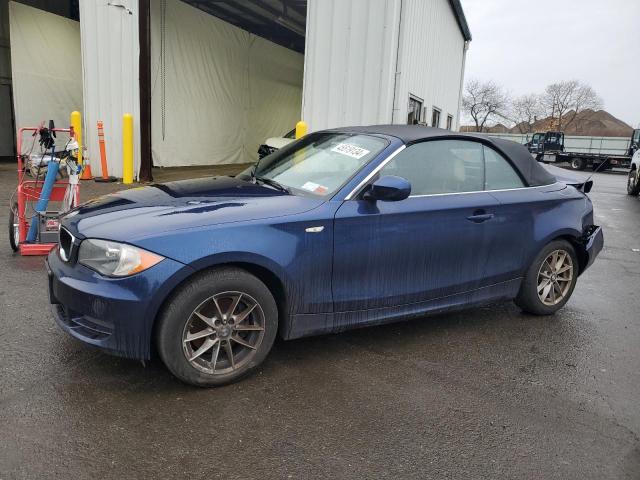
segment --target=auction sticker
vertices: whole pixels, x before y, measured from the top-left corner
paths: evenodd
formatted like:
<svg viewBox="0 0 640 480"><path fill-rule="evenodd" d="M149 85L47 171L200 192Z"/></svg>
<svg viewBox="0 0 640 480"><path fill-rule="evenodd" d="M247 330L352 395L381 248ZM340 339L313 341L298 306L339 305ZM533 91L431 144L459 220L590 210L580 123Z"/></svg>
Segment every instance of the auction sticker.
<svg viewBox="0 0 640 480"><path fill-rule="evenodd" d="M328 192L328 188L319 184L312 182L309 181L304 184L301 188L308 191L313 192L317 194L325 194Z"/></svg>
<svg viewBox="0 0 640 480"><path fill-rule="evenodd" d="M356 159L360 159L370 153L370 151L355 145L344 143L340 143L334 147L331 151L345 155Z"/></svg>

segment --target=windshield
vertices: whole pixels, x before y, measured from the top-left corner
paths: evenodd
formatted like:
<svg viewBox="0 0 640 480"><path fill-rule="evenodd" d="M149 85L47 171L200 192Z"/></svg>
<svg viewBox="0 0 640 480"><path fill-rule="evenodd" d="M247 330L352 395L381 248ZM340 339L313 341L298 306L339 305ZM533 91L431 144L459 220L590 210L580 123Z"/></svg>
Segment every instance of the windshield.
<svg viewBox="0 0 640 480"><path fill-rule="evenodd" d="M264 158L258 165L255 175L257 181L264 179L274 181L292 191L297 191L324 197L331 195L341 187L363 166L376 156L387 146L388 142L380 138L367 135L343 133L319 133L311 134L288 146Z"/></svg>

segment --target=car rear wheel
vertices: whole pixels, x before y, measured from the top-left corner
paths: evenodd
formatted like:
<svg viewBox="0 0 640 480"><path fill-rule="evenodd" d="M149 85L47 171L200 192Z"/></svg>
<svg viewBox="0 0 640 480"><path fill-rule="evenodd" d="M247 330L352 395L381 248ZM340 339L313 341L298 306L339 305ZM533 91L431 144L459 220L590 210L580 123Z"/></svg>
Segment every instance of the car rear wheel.
<svg viewBox="0 0 640 480"><path fill-rule="evenodd" d="M627 190L628 195L636 196L640 194L640 183L638 180L638 170L631 170L628 175Z"/></svg>
<svg viewBox="0 0 640 480"><path fill-rule="evenodd" d="M232 268L223 268L209 271L190 280L169 301L159 320L156 342L160 356L167 367L175 376L187 383L203 387L224 385L240 379L260 365L270 351L276 336L278 323L278 311L275 301L268 288L256 277L243 270Z"/></svg>
<svg viewBox="0 0 640 480"><path fill-rule="evenodd" d="M518 295L515 302L523 311L537 315L552 315L566 304L574 290L579 270L578 260L573 246L565 240L558 240L550 243L540 252L529 268L524 278Z"/></svg>
<svg viewBox="0 0 640 480"><path fill-rule="evenodd" d="M18 218L16 214L19 205L15 204L10 208L9 221L9 240L11 248L14 252L18 251L19 247L19 225Z"/></svg>

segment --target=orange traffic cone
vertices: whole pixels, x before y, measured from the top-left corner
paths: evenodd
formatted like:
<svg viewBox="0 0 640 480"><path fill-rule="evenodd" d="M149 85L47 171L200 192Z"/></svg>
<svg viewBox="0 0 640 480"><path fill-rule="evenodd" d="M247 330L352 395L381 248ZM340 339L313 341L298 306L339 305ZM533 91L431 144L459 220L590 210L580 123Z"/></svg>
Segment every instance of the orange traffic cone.
<svg viewBox="0 0 640 480"><path fill-rule="evenodd" d="M83 167L82 172L80 178L82 180L91 180L94 178L91 171L91 167L89 159L85 152L83 156Z"/></svg>
<svg viewBox="0 0 640 480"><path fill-rule="evenodd" d="M100 154L101 160L101 165L102 177L95 177L93 181L100 182L116 182L117 178L108 175L108 170L106 152L106 146L104 138L104 126L102 121L98 121L97 124L99 143Z"/></svg>

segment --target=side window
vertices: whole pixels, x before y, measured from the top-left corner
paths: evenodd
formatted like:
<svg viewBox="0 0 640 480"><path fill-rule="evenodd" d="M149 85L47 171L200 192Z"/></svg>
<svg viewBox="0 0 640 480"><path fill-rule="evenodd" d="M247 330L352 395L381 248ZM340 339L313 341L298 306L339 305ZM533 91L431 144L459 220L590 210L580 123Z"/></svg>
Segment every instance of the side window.
<svg viewBox="0 0 640 480"><path fill-rule="evenodd" d="M450 193L471 192L483 190L484 177L483 146L479 143L460 140L436 140L416 144L408 147L400 153L381 170L380 175L395 175L405 178L411 183L412 189L411 196Z"/></svg>
<svg viewBox="0 0 640 480"><path fill-rule="evenodd" d="M517 188L521 188L525 186L519 176L510 164L498 153L492 149L484 146L485 172L485 190L495 190Z"/></svg>

